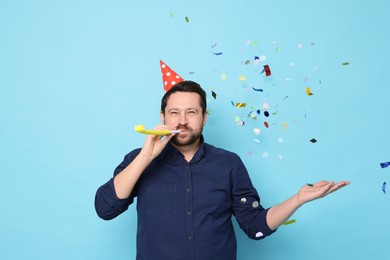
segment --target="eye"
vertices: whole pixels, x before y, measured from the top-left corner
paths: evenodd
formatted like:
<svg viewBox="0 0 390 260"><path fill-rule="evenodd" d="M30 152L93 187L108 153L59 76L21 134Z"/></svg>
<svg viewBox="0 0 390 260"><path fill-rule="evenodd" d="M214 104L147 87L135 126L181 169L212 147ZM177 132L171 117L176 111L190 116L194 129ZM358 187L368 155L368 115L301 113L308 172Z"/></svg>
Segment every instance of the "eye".
<svg viewBox="0 0 390 260"><path fill-rule="evenodd" d="M169 114L172 115L177 115L179 113L176 111L170 111Z"/></svg>
<svg viewBox="0 0 390 260"><path fill-rule="evenodd" d="M191 114L196 114L198 112L194 110L189 110L188 113Z"/></svg>

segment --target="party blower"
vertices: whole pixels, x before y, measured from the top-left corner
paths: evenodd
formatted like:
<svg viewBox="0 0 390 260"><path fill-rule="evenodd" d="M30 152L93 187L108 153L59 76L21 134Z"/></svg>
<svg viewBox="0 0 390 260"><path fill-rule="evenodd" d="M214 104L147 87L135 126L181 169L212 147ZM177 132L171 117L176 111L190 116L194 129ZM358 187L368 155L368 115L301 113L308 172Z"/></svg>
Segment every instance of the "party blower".
<svg viewBox="0 0 390 260"><path fill-rule="evenodd" d="M150 135L160 135L162 136L172 134L176 134L180 133L180 130L167 130L149 129L150 130L145 129L144 125L136 125L134 128L135 131L139 133Z"/></svg>

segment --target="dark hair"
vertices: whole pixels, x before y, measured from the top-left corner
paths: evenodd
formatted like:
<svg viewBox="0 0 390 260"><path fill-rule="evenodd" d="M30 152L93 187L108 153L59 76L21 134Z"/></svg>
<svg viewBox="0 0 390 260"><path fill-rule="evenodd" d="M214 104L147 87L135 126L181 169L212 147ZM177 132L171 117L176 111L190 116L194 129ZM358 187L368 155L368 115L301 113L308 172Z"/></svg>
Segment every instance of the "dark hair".
<svg viewBox="0 0 390 260"><path fill-rule="evenodd" d="M183 81L176 84L165 93L161 100L161 111L164 115L165 113L165 109L170 95L176 92L188 92L197 93L200 97L200 105L202 109L202 113L205 114L206 112L207 107L206 100L206 94L199 84L193 81L186 80L188 81Z"/></svg>

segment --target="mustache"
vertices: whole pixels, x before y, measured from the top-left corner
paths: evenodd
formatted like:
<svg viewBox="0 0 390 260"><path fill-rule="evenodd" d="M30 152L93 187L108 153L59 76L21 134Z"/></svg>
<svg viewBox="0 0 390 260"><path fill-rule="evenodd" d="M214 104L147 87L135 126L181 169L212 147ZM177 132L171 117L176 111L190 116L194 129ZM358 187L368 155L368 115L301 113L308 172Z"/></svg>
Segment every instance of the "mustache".
<svg viewBox="0 0 390 260"><path fill-rule="evenodd" d="M180 125L176 127L176 130L191 130L193 129L187 126L180 126Z"/></svg>

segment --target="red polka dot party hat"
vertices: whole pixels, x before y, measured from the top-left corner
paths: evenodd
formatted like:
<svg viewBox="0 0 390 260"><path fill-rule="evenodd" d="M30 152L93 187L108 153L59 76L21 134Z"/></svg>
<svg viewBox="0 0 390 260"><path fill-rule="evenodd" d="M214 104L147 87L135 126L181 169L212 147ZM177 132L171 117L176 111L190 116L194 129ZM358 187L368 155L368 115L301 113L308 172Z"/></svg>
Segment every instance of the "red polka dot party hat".
<svg viewBox="0 0 390 260"><path fill-rule="evenodd" d="M166 92L174 85L184 80L181 76L180 76L168 66L161 60L160 61L160 67L161 67L163 83L164 87L164 91Z"/></svg>

